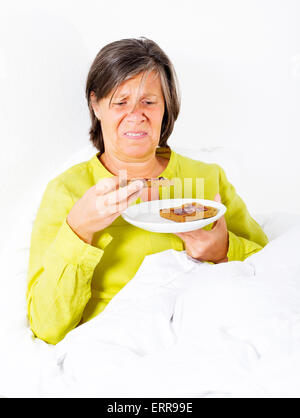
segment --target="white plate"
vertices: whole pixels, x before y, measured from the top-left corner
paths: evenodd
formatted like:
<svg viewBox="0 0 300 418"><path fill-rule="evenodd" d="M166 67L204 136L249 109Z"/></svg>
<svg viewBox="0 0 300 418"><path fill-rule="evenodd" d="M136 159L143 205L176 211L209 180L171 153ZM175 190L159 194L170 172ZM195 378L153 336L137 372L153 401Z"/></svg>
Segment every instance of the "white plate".
<svg viewBox="0 0 300 418"><path fill-rule="evenodd" d="M152 232L165 233L174 233L191 231L202 228L214 222L224 215L227 209L222 203L203 199L188 199L176 199L154 200L131 205L124 211L121 214L124 220L135 226ZM187 222L176 222L160 217L159 210L178 206L191 202L196 202L204 205L213 207L218 209L218 213L214 217Z"/></svg>

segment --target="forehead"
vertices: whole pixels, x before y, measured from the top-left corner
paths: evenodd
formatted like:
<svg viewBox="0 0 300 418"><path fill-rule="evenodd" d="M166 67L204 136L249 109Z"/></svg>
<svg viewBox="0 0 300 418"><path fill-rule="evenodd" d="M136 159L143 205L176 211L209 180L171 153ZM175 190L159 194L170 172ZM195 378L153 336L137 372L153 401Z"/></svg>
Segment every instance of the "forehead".
<svg viewBox="0 0 300 418"><path fill-rule="evenodd" d="M162 91L160 79L158 72L153 71L148 73L141 73L123 82L116 90L114 96L119 97L125 95L129 95L132 93L136 94L136 91L138 91L142 94L153 95L158 95L156 96L162 95Z"/></svg>

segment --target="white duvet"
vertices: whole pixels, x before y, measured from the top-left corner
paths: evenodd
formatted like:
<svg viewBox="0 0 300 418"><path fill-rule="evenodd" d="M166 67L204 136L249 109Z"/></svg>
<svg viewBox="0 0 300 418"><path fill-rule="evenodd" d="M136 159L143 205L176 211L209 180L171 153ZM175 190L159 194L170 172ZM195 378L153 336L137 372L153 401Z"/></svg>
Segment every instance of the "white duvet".
<svg viewBox="0 0 300 418"><path fill-rule="evenodd" d="M25 307L20 290L14 286L21 282L11 275L4 295L1 291L3 312L0 357L0 395L7 396L190 396L281 395L300 395L300 226L299 218L296 224L291 223L285 232L276 230L276 223L268 235L271 241L263 250L244 261L212 265L195 261L182 252L171 250L147 256L134 278L123 288L99 316L69 333L65 339L55 347L33 338L25 318ZM22 303L22 310L14 309Z"/></svg>

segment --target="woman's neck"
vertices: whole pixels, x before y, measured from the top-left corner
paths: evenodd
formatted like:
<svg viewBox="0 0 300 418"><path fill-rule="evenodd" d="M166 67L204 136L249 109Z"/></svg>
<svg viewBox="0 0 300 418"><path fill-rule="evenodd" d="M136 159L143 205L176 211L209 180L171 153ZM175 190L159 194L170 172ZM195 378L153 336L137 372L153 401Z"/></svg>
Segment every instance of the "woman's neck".
<svg viewBox="0 0 300 418"><path fill-rule="evenodd" d="M162 157L158 157L155 155L147 160L140 162L128 162L120 160L112 155L104 152L99 158L99 159L106 169L116 176L122 170L127 170L127 179L134 178L151 178L158 177L164 170L168 164L168 160Z"/></svg>

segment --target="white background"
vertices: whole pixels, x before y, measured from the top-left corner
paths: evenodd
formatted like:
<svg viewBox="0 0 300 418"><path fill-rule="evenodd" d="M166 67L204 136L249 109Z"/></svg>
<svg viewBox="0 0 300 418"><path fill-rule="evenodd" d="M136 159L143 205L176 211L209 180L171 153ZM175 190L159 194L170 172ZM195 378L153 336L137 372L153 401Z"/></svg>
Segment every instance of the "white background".
<svg viewBox="0 0 300 418"><path fill-rule="evenodd" d="M124 0L102 1L98 0L0 1L0 75L1 201L0 224L3 244L13 222L22 212L37 185L46 185L53 170L62 165L72 154L88 144L89 116L84 93L87 73L96 54L107 43L124 38L145 36L157 42L173 62L178 76L182 98L182 109L169 142L170 146L189 148L225 147L235 150L240 155L239 166L242 174L234 184L251 212L265 212L284 209L300 212L300 177L299 173L300 127L300 0L152 0L147 2Z"/></svg>

